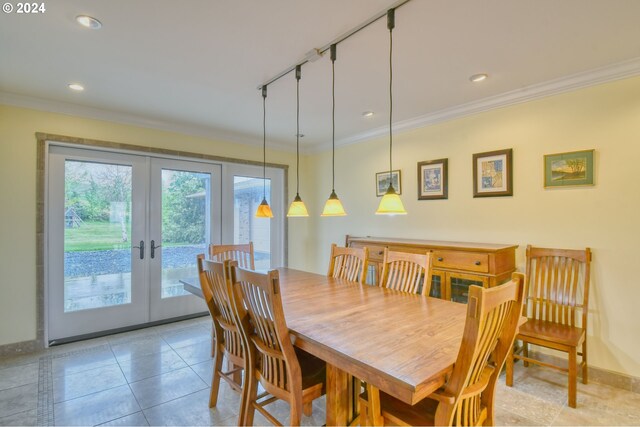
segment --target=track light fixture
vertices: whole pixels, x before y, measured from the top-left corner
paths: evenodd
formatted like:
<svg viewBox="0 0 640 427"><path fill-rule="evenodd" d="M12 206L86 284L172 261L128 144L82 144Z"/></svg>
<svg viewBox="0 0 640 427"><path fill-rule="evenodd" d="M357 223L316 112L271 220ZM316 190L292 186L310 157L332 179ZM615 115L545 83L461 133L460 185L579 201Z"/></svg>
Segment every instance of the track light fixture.
<svg viewBox="0 0 640 427"><path fill-rule="evenodd" d="M345 216L347 215L340 200L335 191L335 76L336 44L332 44L330 48L330 54L332 66L332 191L327 201L326 202L321 216Z"/></svg>
<svg viewBox="0 0 640 427"><path fill-rule="evenodd" d="M389 186L385 194L380 202L379 206L375 213L378 215L403 215L407 214L402 202L393 185L392 176L392 122L393 102L392 81L393 83L392 64L392 50L393 44L392 35L392 31L395 25L395 9L389 9L387 13L387 27L389 30L390 41L389 56L389 100L390 100L389 115Z"/></svg>
<svg viewBox="0 0 640 427"><path fill-rule="evenodd" d="M308 217L309 215L306 207L299 194L299 174L300 170L299 163L299 141L300 137L299 122L299 87L301 76L301 65L297 65L295 69L296 87L296 195L288 210L287 217Z"/></svg>
<svg viewBox="0 0 640 427"><path fill-rule="evenodd" d="M273 214L269 205L266 199L266 107L267 87L265 84L262 88L263 108L263 199L260 205L259 205L255 214L255 217L260 218L272 218Z"/></svg>

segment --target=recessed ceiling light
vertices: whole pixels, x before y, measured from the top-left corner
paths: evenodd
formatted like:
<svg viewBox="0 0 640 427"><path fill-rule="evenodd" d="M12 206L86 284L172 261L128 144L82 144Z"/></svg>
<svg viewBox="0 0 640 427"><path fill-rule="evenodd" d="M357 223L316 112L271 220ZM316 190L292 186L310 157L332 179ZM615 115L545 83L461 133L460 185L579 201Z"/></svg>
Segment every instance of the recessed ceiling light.
<svg viewBox="0 0 640 427"><path fill-rule="evenodd" d="M363 117L368 118L373 116L374 114L374 112L372 111L364 111L362 114Z"/></svg>
<svg viewBox="0 0 640 427"><path fill-rule="evenodd" d="M74 83L70 83L72 84L68 84L69 89L76 91L83 91L85 87L80 84Z"/></svg>
<svg viewBox="0 0 640 427"><path fill-rule="evenodd" d="M489 75L483 73L481 74L475 74L471 76L470 76L469 80L472 82L480 82L485 80L488 76Z"/></svg>
<svg viewBox="0 0 640 427"><path fill-rule="evenodd" d="M87 15L80 15L76 16L76 21L81 25L87 28L94 29L100 29L102 26L101 22L95 18L92 17Z"/></svg>

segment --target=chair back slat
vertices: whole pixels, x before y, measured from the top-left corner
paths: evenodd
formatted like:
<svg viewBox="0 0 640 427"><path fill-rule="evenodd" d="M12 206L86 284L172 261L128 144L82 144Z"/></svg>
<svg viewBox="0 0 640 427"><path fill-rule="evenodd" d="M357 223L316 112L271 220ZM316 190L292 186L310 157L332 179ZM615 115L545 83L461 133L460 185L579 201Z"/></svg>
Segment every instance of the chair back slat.
<svg viewBox="0 0 640 427"><path fill-rule="evenodd" d="M462 426L481 425L487 416L487 408L492 405L496 382L509 350L514 341L524 299L524 275L515 272L512 279L509 283L489 289L473 286L469 287L469 296L465 326L462 343L452 374L444 389L445 394L453 397L453 403L441 402L436 411L435 425L457 425Z"/></svg>
<svg viewBox="0 0 640 427"><path fill-rule="evenodd" d="M300 389L301 385L300 367L289 335L289 331L285 322L279 285L279 276L277 271L270 271L267 275L236 267L231 267L231 280L236 300L235 307L240 318L248 316L250 323L242 323L243 331L247 341L251 342L258 354L252 365L257 367L257 375L266 391L278 397L290 393L294 386Z"/></svg>
<svg viewBox="0 0 640 427"><path fill-rule="evenodd" d="M336 244L332 244L328 275L330 277L340 278L351 281L356 281L364 284L366 280L366 274L368 266L368 248L361 248L339 247Z"/></svg>
<svg viewBox="0 0 640 427"><path fill-rule="evenodd" d="M225 273L230 265L236 265L236 261L226 260L225 263L206 260L203 253L197 256L198 268L202 292L212 317L215 330L216 337L223 337L223 341L218 343L223 345L225 351L232 360L238 362L243 361L244 355L240 333L232 307L231 296L231 289L230 284Z"/></svg>
<svg viewBox="0 0 640 427"><path fill-rule="evenodd" d="M429 295L431 281L427 279L431 277L431 253L418 254L390 251L385 248L380 285L383 287L409 293L425 295Z"/></svg>
<svg viewBox="0 0 640 427"><path fill-rule="evenodd" d="M528 310L526 314L531 318L571 326L586 327L586 308L588 304L588 295L590 276L591 253L589 247L585 250L574 250L534 248L529 245L527 249L527 281L530 287L528 294Z"/></svg>
<svg viewBox="0 0 640 427"><path fill-rule="evenodd" d="M215 261L222 262L225 260L233 260L237 261L239 267L246 269L255 270L254 249L252 241L246 244L224 245L215 245L213 244L209 245L209 258Z"/></svg>

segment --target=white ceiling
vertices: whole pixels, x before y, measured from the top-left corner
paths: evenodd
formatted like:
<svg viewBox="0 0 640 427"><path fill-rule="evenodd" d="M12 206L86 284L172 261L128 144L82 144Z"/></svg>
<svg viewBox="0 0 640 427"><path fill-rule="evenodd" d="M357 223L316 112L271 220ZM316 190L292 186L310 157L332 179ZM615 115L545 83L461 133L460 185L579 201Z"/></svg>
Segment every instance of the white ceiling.
<svg viewBox="0 0 640 427"><path fill-rule="evenodd" d="M262 102L257 86L302 59L307 51L324 45L396 2L391 0L203 0L176 1L160 0L58 0L46 2L46 13L35 15L0 14L0 102L22 105L249 143L262 143ZM394 123L401 129L594 83L640 74L640 0L413 0L397 9L394 36ZM336 65L336 140L343 144L384 133L388 122L388 33L385 19L379 20L339 45ZM302 148L313 151L331 146L331 64L326 54L322 60L304 65L300 84ZM269 86L267 102L267 142L272 147L295 149L295 81L293 72ZM96 32L78 26L73 17L83 13L99 18L104 27ZM470 83L469 75L486 72L491 77L482 83ZM69 82L81 82L87 89L79 94L66 88ZM373 118L362 118L362 111L375 111Z"/></svg>

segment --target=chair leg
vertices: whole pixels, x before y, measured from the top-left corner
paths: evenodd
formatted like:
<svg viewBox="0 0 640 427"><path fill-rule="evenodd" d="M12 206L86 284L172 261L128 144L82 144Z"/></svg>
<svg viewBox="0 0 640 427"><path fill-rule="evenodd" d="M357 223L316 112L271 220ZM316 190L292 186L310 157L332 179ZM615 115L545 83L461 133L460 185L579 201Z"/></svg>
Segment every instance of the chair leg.
<svg viewBox="0 0 640 427"><path fill-rule="evenodd" d="M244 402L244 408L239 408L242 412L239 417L239 425L249 426L253 425L254 416L255 412L255 408L254 404L256 400L258 388L257 387L257 379L251 374L245 375L246 389L246 402Z"/></svg>
<svg viewBox="0 0 640 427"><path fill-rule="evenodd" d="M360 421L359 425L362 426L367 426L369 425L368 414L368 404L361 398L358 399L359 405L359 417Z"/></svg>
<svg viewBox="0 0 640 427"><path fill-rule="evenodd" d="M313 410L312 406L312 402L308 402L303 404L303 414L308 417L312 416L312 410Z"/></svg>
<svg viewBox="0 0 640 427"><path fill-rule="evenodd" d="M507 386L512 387L513 385L513 378L514 356L514 350L512 345L507 355L506 362L506 375L505 382Z"/></svg>
<svg viewBox="0 0 640 427"><path fill-rule="evenodd" d="M588 384L588 376L587 355L587 346L586 337L582 345L582 380L583 384Z"/></svg>
<svg viewBox="0 0 640 427"><path fill-rule="evenodd" d="M303 406L299 399L294 398L290 403L290 426L300 426L301 414Z"/></svg>
<svg viewBox="0 0 640 427"><path fill-rule="evenodd" d="M529 356L529 350L528 346L529 344L525 341L523 341L522 344L523 344L523 348L522 352L523 356L528 358ZM525 360L523 360L523 365L524 367L528 367L529 366L529 362Z"/></svg>
<svg viewBox="0 0 640 427"><path fill-rule="evenodd" d="M381 411L380 393L378 388L374 387L367 383L367 388L368 406L367 404L368 414L367 419L370 426L383 426L384 422Z"/></svg>
<svg viewBox="0 0 640 427"><path fill-rule="evenodd" d="M214 344L214 350L213 371L211 387L210 394L209 407L215 407L217 403L220 381L220 372L222 368L223 360L223 354L220 350L218 346Z"/></svg>
<svg viewBox="0 0 640 427"><path fill-rule="evenodd" d="M215 357L215 347L216 343L215 330L215 325L212 324L211 335L211 356L212 358Z"/></svg>
<svg viewBox="0 0 640 427"><path fill-rule="evenodd" d="M568 385L568 391L569 395L568 400L568 405L573 408L576 408L577 404L577 348L572 348L568 353L569 357L568 362L569 366Z"/></svg>

